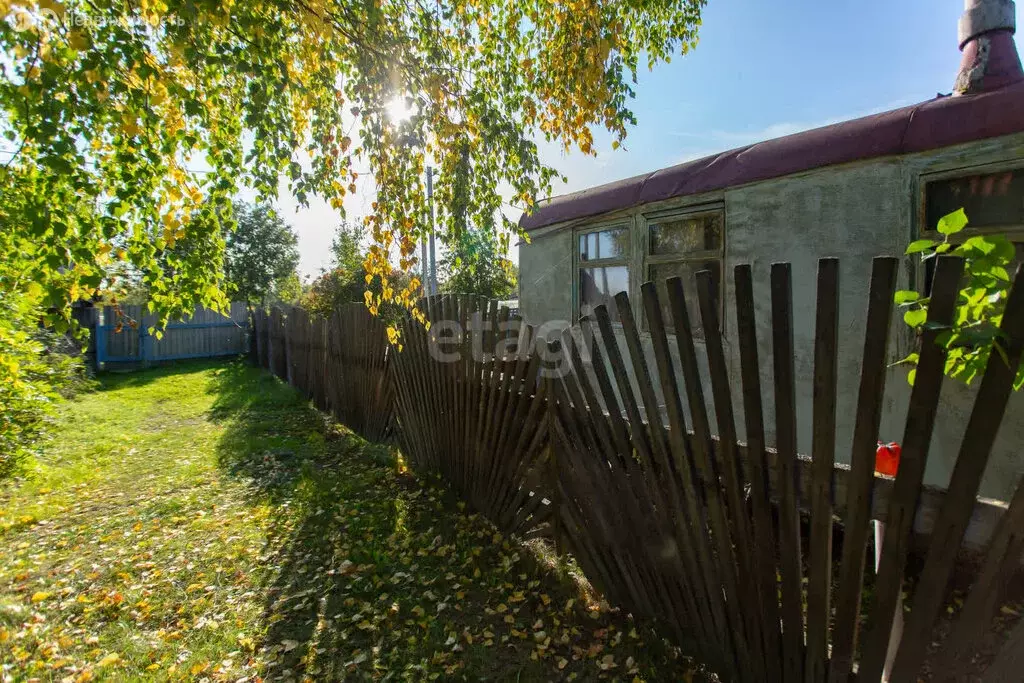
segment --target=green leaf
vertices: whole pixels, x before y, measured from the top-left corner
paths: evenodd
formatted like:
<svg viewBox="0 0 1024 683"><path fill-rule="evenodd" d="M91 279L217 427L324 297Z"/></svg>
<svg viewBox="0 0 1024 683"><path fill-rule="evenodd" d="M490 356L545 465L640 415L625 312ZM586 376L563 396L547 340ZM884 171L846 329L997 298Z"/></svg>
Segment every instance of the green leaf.
<svg viewBox="0 0 1024 683"><path fill-rule="evenodd" d="M937 225L937 231L944 235L950 235L961 231L968 223L968 219L963 207L957 210L940 218Z"/></svg>
<svg viewBox="0 0 1024 683"><path fill-rule="evenodd" d="M921 239L913 242L906 249L905 253L909 255L926 251L937 245L935 241L927 239Z"/></svg>
<svg viewBox="0 0 1024 683"><path fill-rule="evenodd" d="M956 251L965 255L972 250L976 250L984 255L989 254L995 250L997 245L995 241L986 236L975 236L965 241Z"/></svg>
<svg viewBox="0 0 1024 683"><path fill-rule="evenodd" d="M918 292L910 290L900 290L895 293L894 300L895 304L901 305L915 302L919 300L920 296Z"/></svg>
<svg viewBox="0 0 1024 683"><path fill-rule="evenodd" d="M905 357L891 364L890 367L892 367L903 364L907 364L916 365L919 360L919 353L915 352L912 352Z"/></svg>
<svg viewBox="0 0 1024 683"><path fill-rule="evenodd" d="M907 325L914 328L921 326L927 319L927 309L915 309L907 311L904 315L904 320Z"/></svg>

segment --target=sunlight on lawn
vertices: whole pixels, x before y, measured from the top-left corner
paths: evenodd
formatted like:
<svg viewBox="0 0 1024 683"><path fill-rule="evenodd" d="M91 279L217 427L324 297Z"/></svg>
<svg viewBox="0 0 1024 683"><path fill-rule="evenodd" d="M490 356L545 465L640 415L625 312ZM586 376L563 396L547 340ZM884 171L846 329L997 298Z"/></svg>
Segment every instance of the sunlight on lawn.
<svg viewBox="0 0 1024 683"><path fill-rule="evenodd" d="M377 680L386 676L406 680L685 680L691 675L687 661L606 606L590 603L571 581L560 581L523 546L499 534L481 517L467 513L433 480L418 480L406 473L390 447L368 444L330 422L278 380L242 364L200 363L103 378L101 389L66 406L47 460L36 464L34 477L0 491L0 678L207 680Z"/></svg>

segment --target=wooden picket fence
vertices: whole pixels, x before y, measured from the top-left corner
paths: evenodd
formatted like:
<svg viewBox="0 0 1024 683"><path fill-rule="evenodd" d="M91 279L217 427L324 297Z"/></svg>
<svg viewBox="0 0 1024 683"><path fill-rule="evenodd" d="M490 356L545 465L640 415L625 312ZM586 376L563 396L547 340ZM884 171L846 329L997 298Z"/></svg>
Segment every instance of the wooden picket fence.
<svg viewBox="0 0 1024 683"><path fill-rule="evenodd" d="M771 343L758 344L751 267L734 270L740 371L738 385L729 379L710 274L697 275L700 323L691 325L682 280L668 280L666 309L653 283L643 285L641 303L649 328L653 362L645 354L633 305L624 293L615 297L619 326L603 307L556 340L540 339L536 330L491 301L444 295L421 301L430 329L407 317L400 324L402 350L389 346L385 325L359 305L338 310L329 321L314 320L298 309L255 314L256 358L368 439L394 437L414 468L439 472L472 506L509 534L547 536L569 551L609 602L660 627L730 681L914 681L925 674L932 680L1024 681L1024 620L994 649L990 630L1024 550L1024 483L1007 507L976 499L1024 346L1024 279L1013 286L1002 323L1006 360L994 353L982 379L948 491L922 486L946 356L934 338L953 316L963 269L962 259L939 258L895 480L874 474L874 455L881 416L897 259L880 257L873 262L850 466L836 465L835 415L837 388L838 261L827 258L819 262L815 338L812 454L797 454L791 276L788 263L771 267ZM766 449L759 356L771 352L776 449ZM703 328L712 395L704 396L692 329ZM886 523L878 571L865 570L874 520ZM732 394L740 392L747 443L738 442ZM971 587L961 602L949 600L953 573Z"/></svg>

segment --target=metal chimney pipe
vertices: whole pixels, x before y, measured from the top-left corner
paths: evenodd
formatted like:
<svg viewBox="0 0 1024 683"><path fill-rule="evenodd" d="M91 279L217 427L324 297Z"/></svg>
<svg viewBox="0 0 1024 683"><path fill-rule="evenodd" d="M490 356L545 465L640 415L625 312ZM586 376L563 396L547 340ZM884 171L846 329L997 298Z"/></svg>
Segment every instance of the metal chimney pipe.
<svg viewBox="0 0 1024 683"><path fill-rule="evenodd" d="M959 45L963 57L954 88L954 95L973 94L1002 87L1023 80L1024 75L1013 37L1015 30L1015 3L1011 0L965 0L965 11L960 17L958 29Z"/></svg>

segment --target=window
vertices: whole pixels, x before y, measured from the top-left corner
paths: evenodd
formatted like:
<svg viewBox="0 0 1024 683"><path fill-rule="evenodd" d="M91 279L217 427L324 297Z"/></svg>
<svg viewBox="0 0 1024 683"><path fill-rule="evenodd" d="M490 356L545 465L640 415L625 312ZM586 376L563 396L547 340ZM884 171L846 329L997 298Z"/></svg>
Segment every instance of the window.
<svg viewBox="0 0 1024 683"><path fill-rule="evenodd" d="M663 315L667 329L672 332L672 316L665 284L666 280L673 277L681 277L684 284L684 295L695 338L703 339L703 334L696 285L696 274L701 271L711 271L713 285L712 294L721 320L722 306L722 268L724 213L721 209L692 211L685 213L653 217L647 219L648 241L647 278L656 284L663 310Z"/></svg>
<svg viewBox="0 0 1024 683"><path fill-rule="evenodd" d="M586 232L578 235L578 301L577 312L580 317L589 315L597 305L605 304L611 319L616 322L619 320L617 307L614 302L615 293L629 290L629 250L630 232L627 226Z"/></svg>
<svg viewBox="0 0 1024 683"><path fill-rule="evenodd" d="M936 227L940 218L960 208L964 208L969 220L969 226L949 239L957 244L977 235L994 234L1004 235L1015 245L1017 253L1016 263L1020 263L1024 257L1024 169L1018 168L990 172L970 173L928 181L924 184L924 217L923 236L932 239L943 239L942 235L936 234ZM929 296L935 265L935 259L927 259L924 268L924 293Z"/></svg>

